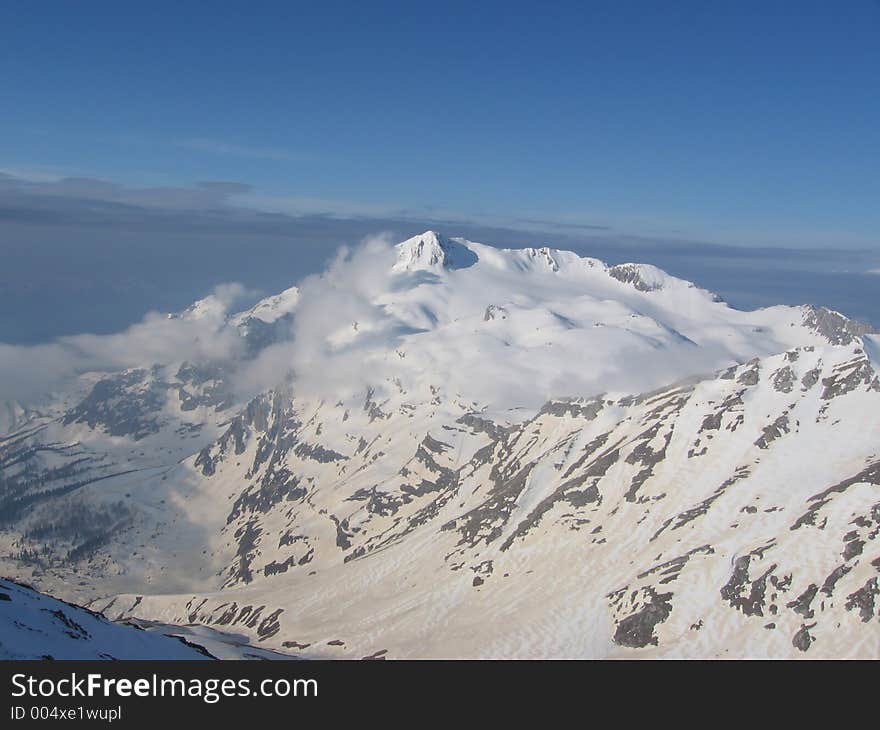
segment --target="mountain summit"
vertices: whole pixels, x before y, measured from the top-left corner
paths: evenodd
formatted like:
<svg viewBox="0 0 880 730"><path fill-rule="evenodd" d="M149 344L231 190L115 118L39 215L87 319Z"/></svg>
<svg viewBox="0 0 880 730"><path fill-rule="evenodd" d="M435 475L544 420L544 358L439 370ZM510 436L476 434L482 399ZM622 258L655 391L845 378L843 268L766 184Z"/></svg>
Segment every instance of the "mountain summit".
<svg viewBox="0 0 880 730"><path fill-rule="evenodd" d="M427 231L396 245L397 261L392 269L397 272L410 271L427 271L437 273L445 269L465 268L476 263L477 257L473 251L458 240L450 239L433 231Z"/></svg>
<svg viewBox="0 0 880 730"><path fill-rule="evenodd" d="M703 289L645 264L612 265L552 248L502 249L429 231L396 245L337 261L327 273L238 313L201 305L166 326L211 326L211 337L230 346L201 357L82 374L64 393L16 409L14 425L0 438L2 571L117 619L191 625L245 635L260 647L304 657L587 657L880 656L876 633L880 615L880 470L876 435L880 426L879 337L837 312L809 306L737 311Z"/></svg>

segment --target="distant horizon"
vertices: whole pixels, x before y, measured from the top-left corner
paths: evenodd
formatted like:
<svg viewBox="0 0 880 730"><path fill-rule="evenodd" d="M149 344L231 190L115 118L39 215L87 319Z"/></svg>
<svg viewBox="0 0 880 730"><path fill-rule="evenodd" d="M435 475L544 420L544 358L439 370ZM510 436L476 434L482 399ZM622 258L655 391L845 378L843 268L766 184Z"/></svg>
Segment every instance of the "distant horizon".
<svg viewBox="0 0 880 730"><path fill-rule="evenodd" d="M16 243L8 250L5 270L0 272L0 292L15 305L0 313L0 345L32 345L50 342L58 337L82 334L113 334L141 320L149 311L179 312L223 283L235 282L262 296L274 294L325 268L340 247L357 245L363 238L385 232L396 242L430 229L451 237L461 237L501 248L550 247L600 259L611 265L630 262L651 264L719 295L733 308L748 310L780 304L825 306L872 325L880 325L880 298L873 295L880 280L874 269L880 262L880 252L857 250L760 248L596 234L544 233L475 226L458 222L381 220L278 216L239 220L220 209L202 212L182 211L183 218L165 219L169 211L125 207L125 220L116 220L121 208L111 205L106 211L92 208L88 221L64 217L70 213L56 210L61 219L50 225L33 225L23 210L16 227Z"/></svg>

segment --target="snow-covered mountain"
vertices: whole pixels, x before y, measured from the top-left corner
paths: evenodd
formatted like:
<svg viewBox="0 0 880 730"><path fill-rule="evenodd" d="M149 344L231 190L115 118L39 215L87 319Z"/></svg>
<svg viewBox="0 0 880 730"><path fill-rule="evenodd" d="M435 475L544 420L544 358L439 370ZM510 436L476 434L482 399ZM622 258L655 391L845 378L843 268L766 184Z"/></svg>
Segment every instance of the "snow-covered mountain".
<svg viewBox="0 0 880 730"><path fill-rule="evenodd" d="M0 585L0 659L170 659L193 660L213 658L199 647L182 640L157 633L149 633L135 626L127 626L111 622L99 614L41 594L28 587L2 578Z"/></svg>
<svg viewBox="0 0 880 730"><path fill-rule="evenodd" d="M870 328L824 308L780 306L748 312L733 310L711 293L645 264L613 265L550 248L506 250L428 232L392 247L375 242L339 257L326 272L238 314L210 297L171 319L184 323L209 318L216 338L238 343L218 357L83 374L67 390L44 402L12 406L11 429L0 438L0 570L119 619L135 619L243 634L262 648L303 656L343 657L576 656L880 656L880 341Z"/></svg>

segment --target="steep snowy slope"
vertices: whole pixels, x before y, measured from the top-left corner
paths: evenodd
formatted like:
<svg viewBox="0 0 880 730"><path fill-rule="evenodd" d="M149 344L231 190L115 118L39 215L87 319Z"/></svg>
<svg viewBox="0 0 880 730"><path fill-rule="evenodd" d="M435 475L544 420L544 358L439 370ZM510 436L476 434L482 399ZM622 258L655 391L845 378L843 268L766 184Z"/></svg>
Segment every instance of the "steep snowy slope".
<svg viewBox="0 0 880 730"><path fill-rule="evenodd" d="M38 593L32 589L8 580L0 580L0 659L179 659L194 660L211 658L200 648L158 633L148 633L132 626L124 626L112 623L99 615Z"/></svg>
<svg viewBox="0 0 880 730"><path fill-rule="evenodd" d="M309 482L308 469L292 452L312 439L282 410L270 410L265 431L250 432L237 459L251 470L260 451L287 466L266 470L234 503L226 530L238 552L224 576L227 590L211 594L143 598L136 609L169 620L243 628L273 646L360 657L384 650L392 656L607 656L633 651L693 656L781 656L810 650L820 656L876 655L880 649L876 604L880 521L880 463L877 451L880 390L876 373L857 349L799 348L720 373L717 377L670 387L646 396L549 402L536 416L513 428L494 428L473 415L429 430L408 456L384 463L398 429L389 417L385 427L392 436L347 457L337 479ZM221 494L247 474L224 477L219 470L209 479ZM126 616L135 597L119 597L109 609L112 616ZM302 482L277 479L288 471L305 476Z"/></svg>
<svg viewBox="0 0 880 730"><path fill-rule="evenodd" d="M250 636L261 647L310 656L879 656L880 385L870 329L829 310L809 307L735 311L707 292L645 264L614 266L553 249L504 250L428 232L390 248L376 244L339 258L324 275L223 321L241 338L256 320L274 329L264 338L252 338L237 362L176 363L82 377L81 389L42 406L0 441L3 568L117 617L200 625ZM277 385L241 402L240 374L275 373ZM215 305L202 301L180 317L202 316Z"/></svg>

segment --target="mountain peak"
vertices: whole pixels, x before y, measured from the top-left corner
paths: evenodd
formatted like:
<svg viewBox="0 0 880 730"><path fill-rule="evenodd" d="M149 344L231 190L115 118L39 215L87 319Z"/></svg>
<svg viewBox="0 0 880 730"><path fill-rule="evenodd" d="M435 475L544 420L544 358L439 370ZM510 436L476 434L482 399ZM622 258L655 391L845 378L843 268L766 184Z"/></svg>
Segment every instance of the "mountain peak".
<svg viewBox="0 0 880 730"><path fill-rule="evenodd" d="M454 241L435 231L429 230L400 243L395 247L398 253L397 261L392 270L396 272L425 271L440 273L444 270L468 267L477 262L477 256L473 251L461 243Z"/></svg>

